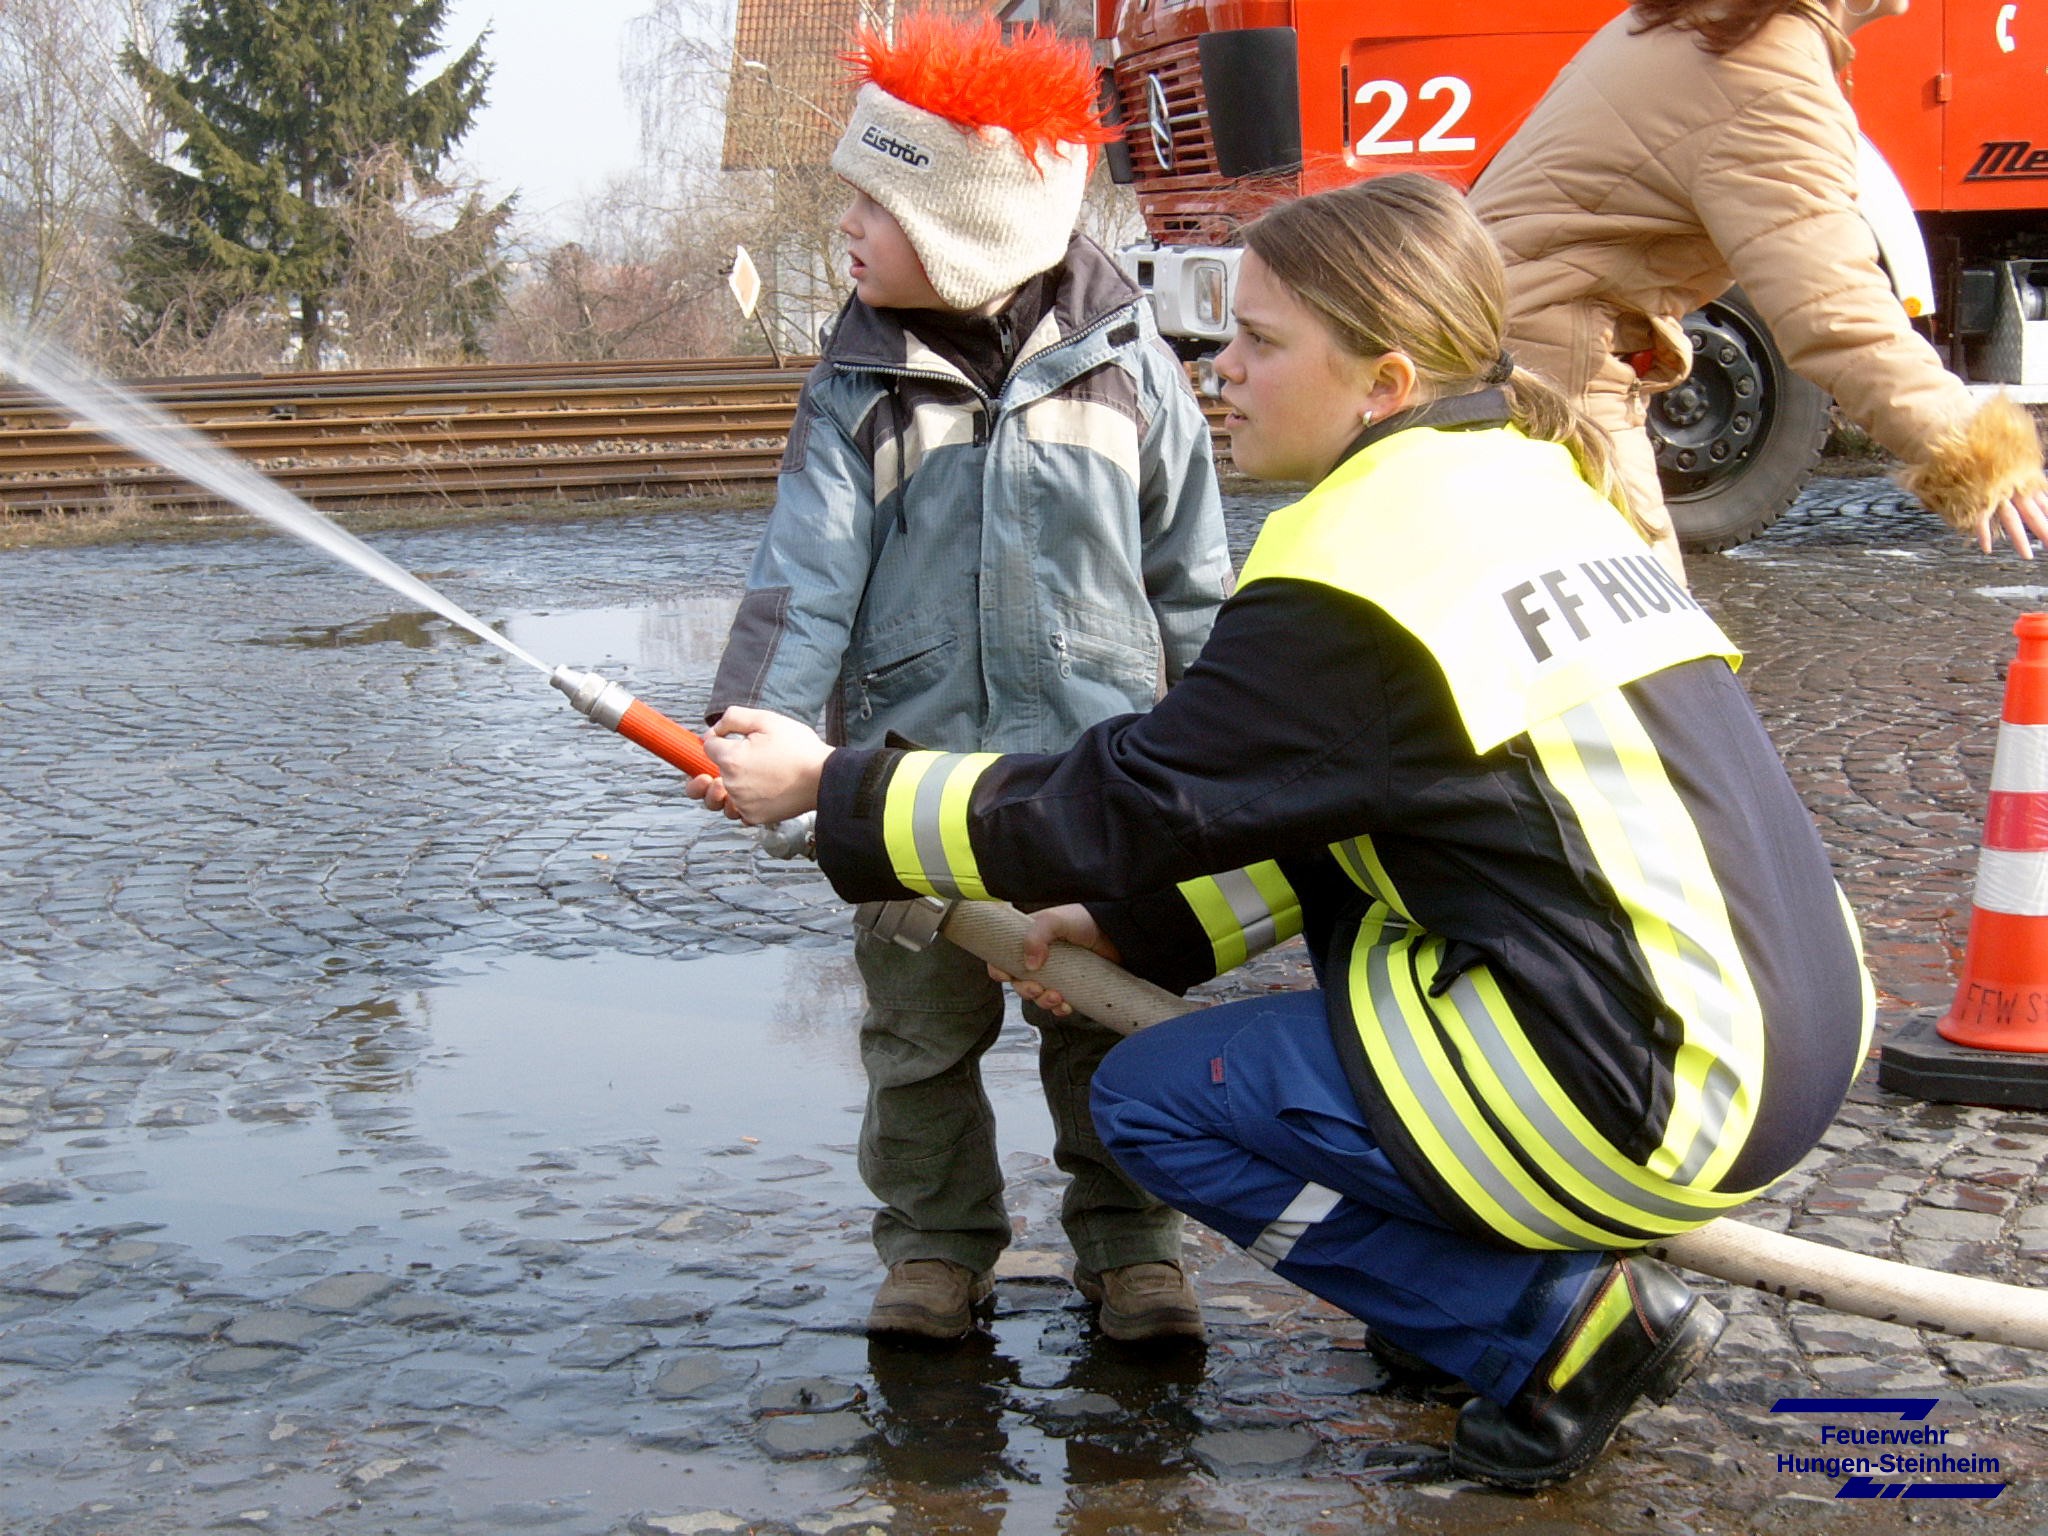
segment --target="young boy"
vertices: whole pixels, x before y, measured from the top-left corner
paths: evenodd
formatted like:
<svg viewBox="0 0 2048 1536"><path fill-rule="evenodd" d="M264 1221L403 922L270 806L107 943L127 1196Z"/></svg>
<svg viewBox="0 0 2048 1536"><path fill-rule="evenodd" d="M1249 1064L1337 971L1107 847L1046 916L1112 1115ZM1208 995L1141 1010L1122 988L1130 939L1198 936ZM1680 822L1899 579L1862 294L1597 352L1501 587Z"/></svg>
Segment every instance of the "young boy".
<svg viewBox="0 0 2048 1536"><path fill-rule="evenodd" d="M1231 578L1208 430L1180 365L1159 341L1143 297L1095 244L1074 233L1094 144L1105 141L1087 50L1035 29L1005 43L994 23L904 17L893 42L863 31L849 60L863 84L831 165L854 191L843 222L855 287L797 409L772 514L712 690L708 719L735 705L761 706L823 727L833 742L878 747L890 736L949 751L1056 751L1101 718L1144 710L1195 658ZM868 1317L868 1331L956 1339L969 1331L1011 1230L979 1063L1001 1029L1003 996L978 961L943 943L916 954L859 934L855 952L868 995L860 1046L869 1084L858 1166L878 1200L873 1239L888 1272ZM1077 1258L1075 1280L1112 1338L1201 1337L1200 1307L1179 1262L1180 1217L1127 1180L1101 1147L1087 1109L1092 1072L1117 1035L1027 1008L1041 1033L1040 1070L1056 1130L1055 1161L1070 1177L1061 1217Z"/></svg>

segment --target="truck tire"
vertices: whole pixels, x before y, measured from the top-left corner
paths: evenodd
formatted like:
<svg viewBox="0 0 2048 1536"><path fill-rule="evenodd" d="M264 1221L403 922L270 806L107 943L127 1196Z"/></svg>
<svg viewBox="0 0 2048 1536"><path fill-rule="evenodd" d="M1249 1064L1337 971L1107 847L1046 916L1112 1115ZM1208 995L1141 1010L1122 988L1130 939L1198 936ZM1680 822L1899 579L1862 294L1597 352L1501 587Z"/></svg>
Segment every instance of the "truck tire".
<svg viewBox="0 0 2048 1536"><path fill-rule="evenodd" d="M1652 397L1647 415L1661 482L1681 549L1690 552L1714 552L1737 545L1765 530L1792 503L1818 463L1830 428L1830 396L1789 369L1760 317L1737 288L1686 316L1683 325L1695 355L1689 379Z"/></svg>

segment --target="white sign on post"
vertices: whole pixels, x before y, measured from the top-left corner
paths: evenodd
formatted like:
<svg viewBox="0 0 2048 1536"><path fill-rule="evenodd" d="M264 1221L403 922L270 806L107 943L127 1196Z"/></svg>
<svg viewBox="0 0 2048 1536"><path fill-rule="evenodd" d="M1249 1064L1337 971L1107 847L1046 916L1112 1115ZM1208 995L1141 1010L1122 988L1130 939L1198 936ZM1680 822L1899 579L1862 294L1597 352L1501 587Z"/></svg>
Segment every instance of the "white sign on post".
<svg viewBox="0 0 2048 1536"><path fill-rule="evenodd" d="M729 285L740 306L743 316L752 317L759 299L762 287L759 274L749 254L743 246L738 246L728 274Z"/></svg>

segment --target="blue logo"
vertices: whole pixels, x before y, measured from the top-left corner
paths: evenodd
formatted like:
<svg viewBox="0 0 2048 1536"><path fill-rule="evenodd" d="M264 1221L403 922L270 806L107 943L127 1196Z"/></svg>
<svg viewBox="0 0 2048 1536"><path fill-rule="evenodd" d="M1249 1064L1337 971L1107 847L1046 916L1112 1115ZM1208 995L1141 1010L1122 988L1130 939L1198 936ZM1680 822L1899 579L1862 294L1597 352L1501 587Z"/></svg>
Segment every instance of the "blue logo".
<svg viewBox="0 0 2048 1536"><path fill-rule="evenodd" d="M1919 1474L1995 1476L2002 1470L1996 1457L1925 1450L1946 1446L1948 1430L1925 1423L1940 1399L1907 1397L1841 1398L1781 1398L1772 1406L1772 1413L1832 1415L1877 1415L1897 1418L1898 1427L1821 1425L1819 1455L1779 1454L1778 1471L1790 1473L1814 1473L1843 1480L1834 1497L1841 1499L1992 1499L2005 1490L2006 1482L1956 1482L1912 1480Z"/></svg>

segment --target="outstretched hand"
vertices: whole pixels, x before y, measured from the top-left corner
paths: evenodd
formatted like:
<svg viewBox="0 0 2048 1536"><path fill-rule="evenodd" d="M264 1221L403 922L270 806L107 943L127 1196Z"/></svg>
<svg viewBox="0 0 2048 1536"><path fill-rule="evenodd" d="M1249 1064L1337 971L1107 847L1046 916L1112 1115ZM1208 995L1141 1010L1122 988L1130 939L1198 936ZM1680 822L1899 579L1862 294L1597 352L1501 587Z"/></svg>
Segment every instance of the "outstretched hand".
<svg viewBox="0 0 2048 1536"><path fill-rule="evenodd" d="M1976 527L1977 538L1982 552L1991 553L2001 532L2021 559L2032 559L2031 539L2048 547L2048 490L2036 489L2018 494L1989 509L1979 517Z"/></svg>
<svg viewBox="0 0 2048 1536"><path fill-rule="evenodd" d="M1031 915L1030 927L1022 943L1026 970L1032 973L1044 967L1053 941L1063 941L1091 951L1111 961L1121 963L1121 951L1107 938L1085 906L1073 904L1048 908ZM987 971L994 980L1010 984L1019 996L1062 1018L1072 1016L1073 1006L1062 994L1029 975L1019 978L990 964Z"/></svg>
<svg viewBox="0 0 2048 1536"><path fill-rule="evenodd" d="M731 818L756 826L784 820L815 808L823 763L833 750L807 725L770 711L737 707L726 709L704 743L707 753L720 770L720 778L694 777L687 783L685 792Z"/></svg>

